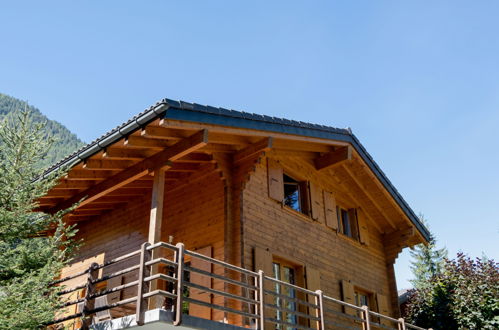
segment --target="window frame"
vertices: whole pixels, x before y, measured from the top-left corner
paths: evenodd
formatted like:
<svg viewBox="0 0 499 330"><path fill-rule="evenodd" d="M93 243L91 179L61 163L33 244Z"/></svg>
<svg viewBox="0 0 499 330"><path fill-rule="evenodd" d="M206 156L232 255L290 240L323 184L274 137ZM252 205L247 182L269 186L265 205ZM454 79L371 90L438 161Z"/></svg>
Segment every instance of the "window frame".
<svg viewBox="0 0 499 330"><path fill-rule="evenodd" d="M296 176L292 175L287 171L283 170L283 182L284 198L282 202L283 207L294 212L304 215L310 218L310 196L309 181L297 179ZM286 204L286 185L296 185L298 194L298 208L294 208L293 206ZM286 180L286 177L292 180L294 182L290 182L290 180Z"/></svg>
<svg viewBox="0 0 499 330"><path fill-rule="evenodd" d="M338 226L338 233L355 241L360 242L359 224L358 223L357 208L345 208L341 205L337 205L336 210ZM348 226L348 231L345 227L345 220L344 215L346 215L346 222Z"/></svg>

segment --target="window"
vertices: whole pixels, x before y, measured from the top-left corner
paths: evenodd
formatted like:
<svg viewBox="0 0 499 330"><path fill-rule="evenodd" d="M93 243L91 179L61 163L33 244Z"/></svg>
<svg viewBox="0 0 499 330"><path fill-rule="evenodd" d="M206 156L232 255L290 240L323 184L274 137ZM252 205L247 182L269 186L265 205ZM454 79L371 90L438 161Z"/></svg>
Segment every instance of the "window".
<svg viewBox="0 0 499 330"><path fill-rule="evenodd" d="M290 284L297 285L296 280L297 273L294 266L283 261L273 261L273 277L279 280ZM296 290L287 286L281 285L275 282L275 287L274 289L277 294L292 298L296 298ZM284 298L277 297L275 302L276 306L293 311L297 311L297 303L293 300L288 300ZM276 319L293 324L297 324L297 319L296 314L289 313L281 310L276 310ZM276 329L294 329L293 327L276 324Z"/></svg>
<svg viewBox="0 0 499 330"><path fill-rule="evenodd" d="M358 288L355 288L354 295L355 293L355 304L358 306L368 306L370 310L374 307L372 302L373 300L373 294Z"/></svg>
<svg viewBox="0 0 499 330"><path fill-rule="evenodd" d="M298 181L287 175L283 173L284 197L284 205L294 210L302 213L308 215L309 212L308 207L309 204L308 201L309 196L308 195L307 182L303 181Z"/></svg>
<svg viewBox="0 0 499 330"><path fill-rule="evenodd" d="M349 209L347 210L338 206L337 205L337 210L338 224L339 232L343 234L356 240L359 240L358 226L357 219L357 214L356 209Z"/></svg>

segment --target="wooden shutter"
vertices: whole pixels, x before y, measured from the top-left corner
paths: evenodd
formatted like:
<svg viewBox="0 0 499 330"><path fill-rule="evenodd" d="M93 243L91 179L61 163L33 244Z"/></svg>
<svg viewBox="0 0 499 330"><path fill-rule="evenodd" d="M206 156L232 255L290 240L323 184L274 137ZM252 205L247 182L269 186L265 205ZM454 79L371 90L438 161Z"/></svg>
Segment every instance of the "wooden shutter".
<svg viewBox="0 0 499 330"><path fill-rule="evenodd" d="M319 185L316 184L312 182L309 183L311 206L311 215L312 219L321 222L319 223L324 223L324 219L322 218L320 213L321 207L322 194L322 190Z"/></svg>
<svg viewBox="0 0 499 330"><path fill-rule="evenodd" d="M357 216L359 232L359 238L360 242L366 245L369 245L369 232L367 222L364 215L362 210L358 208L357 212Z"/></svg>
<svg viewBox="0 0 499 330"><path fill-rule="evenodd" d="M390 316L388 306L388 300L386 296L378 293L376 295L376 299L379 313L388 316ZM391 322L385 319L381 318L380 319L381 324L386 325L391 325Z"/></svg>
<svg viewBox="0 0 499 330"><path fill-rule="evenodd" d="M356 209L352 208L353 209L348 209L348 215L350 226L350 227L352 234L352 238L357 239L359 238L358 224L357 221L357 214Z"/></svg>
<svg viewBox="0 0 499 330"><path fill-rule="evenodd" d="M307 265L306 268L306 286L308 290L315 291L320 289L321 288L320 283L320 271L312 267Z"/></svg>
<svg viewBox="0 0 499 330"><path fill-rule="evenodd" d="M211 308L204 306L198 305L190 302L189 307L189 315L206 319L211 319ZM208 288L212 288L211 282L211 278L207 276L194 272L190 272L190 280L191 282ZM190 288L189 293L189 297L193 299L199 300L207 303L211 303L211 294L203 290L198 289L194 288ZM191 262L191 267L199 269L211 273L212 269L212 264L209 262L198 258L192 257ZM196 252L209 257L212 257L212 250L211 246L207 246L196 250Z"/></svg>
<svg viewBox="0 0 499 330"><path fill-rule="evenodd" d="M269 158L267 163L268 171L268 187L269 197L280 202L284 201L284 188L283 175L283 171L282 167L278 163L278 162L274 160Z"/></svg>
<svg viewBox="0 0 499 330"><path fill-rule="evenodd" d="M272 254L267 250L259 247L255 247L254 250L254 256L255 262L254 271L257 272L260 270L264 271L265 275L272 277L273 275L273 268L272 261L273 263Z"/></svg>
<svg viewBox="0 0 499 330"><path fill-rule="evenodd" d="M342 291L342 295L343 301L351 304L355 305L355 294L353 285L348 281L347 280L343 280L341 281ZM353 315L357 315L356 311L352 308L344 307L344 311L346 314Z"/></svg>
<svg viewBox="0 0 499 330"><path fill-rule="evenodd" d="M330 192L325 191L324 194L325 217L326 222L326 226L335 230L339 229L338 228L338 220L336 203L334 195Z"/></svg>
<svg viewBox="0 0 499 330"><path fill-rule="evenodd" d="M254 247L254 271L259 272L257 271L262 270L266 276L273 277L273 260L271 252L265 249L258 247ZM268 281L264 281L264 290L274 291L273 283L267 280ZM266 295L264 300L266 304L276 304L276 300L270 295ZM264 313L270 317L275 314L275 310L266 307ZM274 324L269 322L265 322L265 329L271 329Z"/></svg>

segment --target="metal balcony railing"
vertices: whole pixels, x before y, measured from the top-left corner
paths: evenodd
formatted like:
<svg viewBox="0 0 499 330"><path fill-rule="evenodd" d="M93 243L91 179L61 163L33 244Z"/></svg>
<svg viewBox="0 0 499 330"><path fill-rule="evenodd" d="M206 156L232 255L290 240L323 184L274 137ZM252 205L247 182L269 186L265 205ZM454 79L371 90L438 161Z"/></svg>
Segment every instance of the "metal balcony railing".
<svg viewBox="0 0 499 330"><path fill-rule="evenodd" d="M182 317L190 311L194 305L205 309L205 318L254 329L414 329L421 330L425 329L407 323L401 318L397 319L372 311L366 306L359 307L325 295L321 290L313 291L275 279L262 271L255 272L185 249L182 243L174 245L160 242L154 244L144 243L140 249L101 264L94 263L86 270L55 281L54 285L77 284L70 287L65 286L60 294L66 299L57 318L46 326L56 328L60 325L83 329L88 329L92 324L127 315L135 314L135 320L138 325L144 325L146 311L155 308L169 309L173 314L173 325L182 325ZM210 265L204 269L193 266L200 261ZM118 285L110 286L112 278L121 278ZM114 302L108 299L111 295L115 296ZM210 279L200 282L200 278Z"/></svg>

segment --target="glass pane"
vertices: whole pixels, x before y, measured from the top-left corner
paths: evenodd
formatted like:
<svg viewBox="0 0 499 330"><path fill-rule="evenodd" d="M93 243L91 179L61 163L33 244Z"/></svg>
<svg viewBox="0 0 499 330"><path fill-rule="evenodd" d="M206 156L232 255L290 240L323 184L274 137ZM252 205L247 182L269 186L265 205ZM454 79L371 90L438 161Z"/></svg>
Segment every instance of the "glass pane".
<svg viewBox="0 0 499 330"><path fill-rule="evenodd" d="M299 182L293 179L286 175L284 175L284 204L289 207L290 207L295 210L301 212L299 185Z"/></svg>

